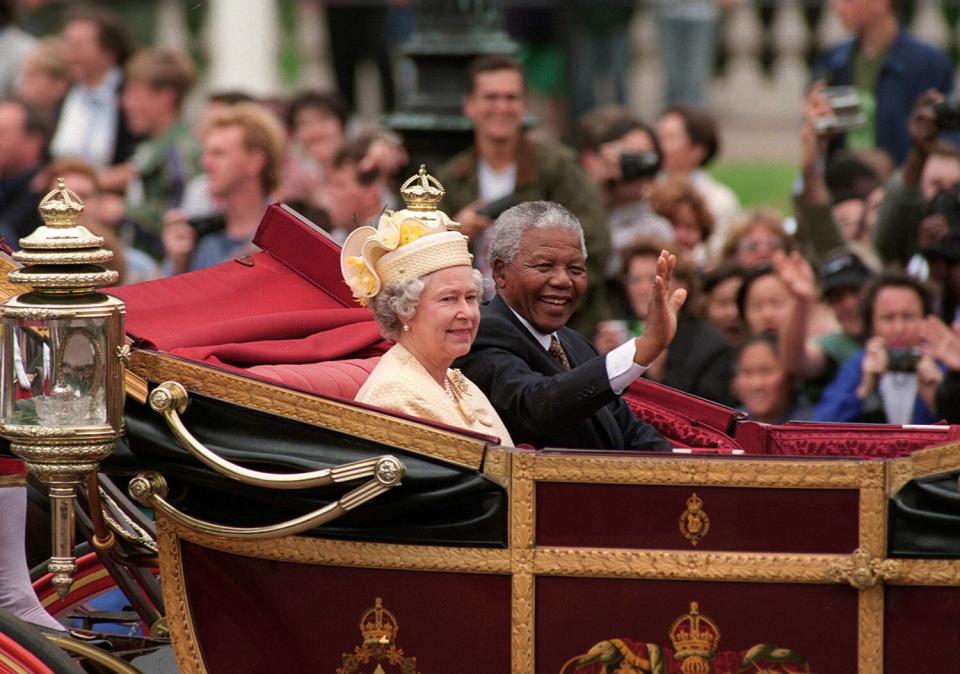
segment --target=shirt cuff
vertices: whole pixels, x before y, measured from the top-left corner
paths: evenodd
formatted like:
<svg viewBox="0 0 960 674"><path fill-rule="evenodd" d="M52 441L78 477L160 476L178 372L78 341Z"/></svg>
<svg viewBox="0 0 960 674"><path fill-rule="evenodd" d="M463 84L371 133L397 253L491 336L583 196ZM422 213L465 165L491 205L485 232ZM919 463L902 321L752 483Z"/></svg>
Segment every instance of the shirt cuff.
<svg viewBox="0 0 960 674"><path fill-rule="evenodd" d="M634 381L643 375L647 370L649 366L645 365L637 365L634 361L636 353L636 339L631 339L607 354L605 358L605 364L612 391L619 395Z"/></svg>

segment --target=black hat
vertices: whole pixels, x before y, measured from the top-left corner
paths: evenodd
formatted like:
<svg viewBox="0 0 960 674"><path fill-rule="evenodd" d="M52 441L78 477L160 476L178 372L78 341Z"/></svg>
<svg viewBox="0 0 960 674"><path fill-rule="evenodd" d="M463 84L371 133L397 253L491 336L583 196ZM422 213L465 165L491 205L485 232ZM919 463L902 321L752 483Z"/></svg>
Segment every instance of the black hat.
<svg viewBox="0 0 960 674"><path fill-rule="evenodd" d="M859 289L874 275L858 256L848 251L829 256L820 266L819 273L821 291L824 295L837 288L848 288Z"/></svg>

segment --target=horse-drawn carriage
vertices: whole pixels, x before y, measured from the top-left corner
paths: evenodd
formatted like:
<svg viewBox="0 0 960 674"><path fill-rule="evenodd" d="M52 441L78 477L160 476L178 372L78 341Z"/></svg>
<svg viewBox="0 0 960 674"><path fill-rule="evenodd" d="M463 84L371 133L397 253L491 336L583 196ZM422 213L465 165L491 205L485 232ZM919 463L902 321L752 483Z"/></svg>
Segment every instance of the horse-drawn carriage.
<svg viewBox="0 0 960 674"><path fill-rule="evenodd" d="M625 394L632 408L675 444L675 453L649 454L502 447L492 438L359 404L352 398L386 347L366 310L355 307L339 272L339 248L318 229L283 206L270 206L255 240L263 252L199 272L111 291L127 306L128 378L147 386L129 385L124 414L126 433L101 469L114 480L87 481L79 522L92 533L95 552L82 557L69 592L60 599L46 576L37 583L51 611L62 614L119 585L141 626L137 637L53 638L72 663L32 651L19 627L0 634L0 671L176 671L164 654L171 647L180 672L529 674L811 672L827 673L956 674L960 661L960 512L955 471L960 470L960 427L793 423L774 427L745 420L735 411L641 380ZM154 513L155 523L129 504L116 483Z"/></svg>

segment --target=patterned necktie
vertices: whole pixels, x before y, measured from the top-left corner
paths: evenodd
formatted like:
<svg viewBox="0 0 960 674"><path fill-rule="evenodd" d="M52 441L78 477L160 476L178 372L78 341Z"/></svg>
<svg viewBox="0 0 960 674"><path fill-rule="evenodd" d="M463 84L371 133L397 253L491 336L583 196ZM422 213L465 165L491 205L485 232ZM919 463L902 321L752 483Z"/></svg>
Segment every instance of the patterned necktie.
<svg viewBox="0 0 960 674"><path fill-rule="evenodd" d="M565 352L556 335L554 333L550 338L549 353L562 365L565 370L570 370L571 366L570 362Z"/></svg>

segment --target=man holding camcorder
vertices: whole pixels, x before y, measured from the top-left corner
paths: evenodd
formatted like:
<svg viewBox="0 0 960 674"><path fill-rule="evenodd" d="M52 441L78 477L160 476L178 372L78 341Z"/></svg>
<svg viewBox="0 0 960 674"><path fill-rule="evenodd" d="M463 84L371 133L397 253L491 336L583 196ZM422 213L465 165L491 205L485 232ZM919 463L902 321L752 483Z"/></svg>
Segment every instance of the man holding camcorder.
<svg viewBox="0 0 960 674"><path fill-rule="evenodd" d="M940 132L951 125L956 116L952 105L946 104L943 95L935 91L928 91L920 97L911 115L908 128L911 148L900 175L888 183L874 233L874 245L884 262L907 265L917 275L937 282L942 288L939 315L948 323L960 321L960 148L939 139Z"/></svg>
<svg viewBox="0 0 960 674"><path fill-rule="evenodd" d="M845 137L847 144L855 148L878 147L888 152L897 164L903 161L910 147L907 124L909 106L926 90L935 89L947 94L953 89L953 66L946 54L931 45L921 42L900 26L897 16L900 0L831 0L843 25L854 34L854 38L831 49L817 63L815 75L829 86L850 85L859 97L859 106L865 117L864 124Z"/></svg>
<svg viewBox="0 0 960 674"><path fill-rule="evenodd" d="M604 108L584 115L579 127L581 165L602 194L608 213L607 226L610 236L612 252L606 262L606 278L618 279L622 271L622 254L639 237L653 237L672 242L674 235L671 223L654 212L648 199L661 167L660 148L654 131L622 108Z"/></svg>

